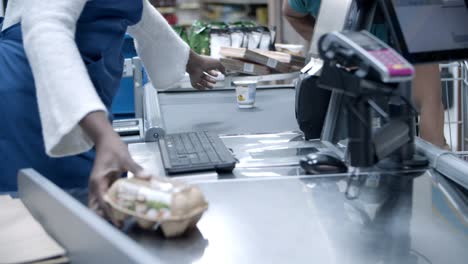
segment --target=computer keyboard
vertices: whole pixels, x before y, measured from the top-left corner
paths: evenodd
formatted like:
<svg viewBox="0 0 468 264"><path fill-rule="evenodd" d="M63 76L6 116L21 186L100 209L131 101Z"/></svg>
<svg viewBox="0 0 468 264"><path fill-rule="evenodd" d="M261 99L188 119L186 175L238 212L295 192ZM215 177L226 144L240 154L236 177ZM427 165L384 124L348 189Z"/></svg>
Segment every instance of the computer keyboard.
<svg viewBox="0 0 468 264"><path fill-rule="evenodd" d="M167 134L159 140L159 143L163 159L164 166L168 174L172 174L210 170L224 171L226 172L231 171L235 166L236 161L232 154L217 135L207 132L186 132L188 133Z"/></svg>

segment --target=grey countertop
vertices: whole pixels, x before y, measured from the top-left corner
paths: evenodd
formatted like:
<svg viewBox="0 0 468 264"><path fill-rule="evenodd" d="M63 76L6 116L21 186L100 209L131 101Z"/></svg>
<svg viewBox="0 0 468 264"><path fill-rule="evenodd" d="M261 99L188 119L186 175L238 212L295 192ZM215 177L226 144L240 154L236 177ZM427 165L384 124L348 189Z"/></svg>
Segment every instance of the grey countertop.
<svg viewBox="0 0 468 264"><path fill-rule="evenodd" d="M256 110L241 111L237 108L231 91L214 91L210 93L166 93L161 96L162 108L169 132L193 130L210 130L221 134L225 144L232 149L239 162L232 174L220 175L213 172L182 176L199 185L209 203L209 207L195 228L179 238L167 239L158 231L143 231L131 222L127 222L122 234L78 204L71 206L73 200L45 179L40 180L34 175L23 178L24 196L40 221L52 231L61 242L67 241L67 249L74 260L87 259L99 263L99 256L114 260L107 263L128 262L123 258L112 259L117 256L141 255L144 264L152 256L160 263L255 263L282 264L286 263L413 264L438 263L468 264L468 193L435 171L405 172L396 173L373 171L351 174L306 176L297 165L298 158L315 149L337 150L323 141L303 142L297 132L282 132L297 130L294 114L294 91L290 89L260 90ZM164 176L158 144L154 142L128 145L132 156L147 169ZM79 230L88 230L87 236ZM101 240L92 239L93 235Z"/></svg>
<svg viewBox="0 0 468 264"><path fill-rule="evenodd" d="M195 229L177 239L165 239L160 232L146 232L133 225L126 228L127 234L163 263L370 263L468 263L468 217L465 203L459 203L464 197L447 186L448 182L435 173L428 172L418 177L402 174L375 174L364 176L350 184L345 176L289 178L242 180L230 180L198 183L211 205ZM352 197L347 197L345 193L347 186L351 186L350 191Z"/></svg>
<svg viewBox="0 0 468 264"><path fill-rule="evenodd" d="M295 90L291 88L285 88L283 89L276 88L272 89L258 89L257 91L255 107L251 109L239 109L237 106L235 92L234 90L229 90L202 92L173 92L159 93L159 98L161 110L165 123L166 132L171 133L191 131L209 131L221 134L258 133L269 133L298 130L298 126L296 122L294 106L295 98Z"/></svg>
<svg viewBox="0 0 468 264"><path fill-rule="evenodd" d="M165 239L159 231L151 232L143 231L131 224L127 225L125 232L162 263L367 263L379 264L396 263L468 263L468 207L467 196L450 182L435 172L430 171L418 176L405 173L375 172L350 176L349 174L308 176L297 166L298 159L312 149L331 148L320 141L304 143L296 132L283 132L298 130L294 115L294 89L260 90L257 95L257 109L241 110L237 108L233 91L213 91L209 93L188 92L160 94L161 109L168 133L196 130L207 130L223 134L222 139L227 146L232 149L239 162L231 175L219 175L213 172L181 176L190 181L195 182L202 188L210 206L195 229L177 239ZM165 175L157 143L140 143L129 145L133 158L147 169L160 175Z"/></svg>

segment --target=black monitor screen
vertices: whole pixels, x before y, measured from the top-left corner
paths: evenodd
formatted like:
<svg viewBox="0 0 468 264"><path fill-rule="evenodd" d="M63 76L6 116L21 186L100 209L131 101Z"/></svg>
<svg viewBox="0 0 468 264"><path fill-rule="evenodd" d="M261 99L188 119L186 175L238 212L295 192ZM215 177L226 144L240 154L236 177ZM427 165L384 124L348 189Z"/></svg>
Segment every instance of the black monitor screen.
<svg viewBox="0 0 468 264"><path fill-rule="evenodd" d="M468 59L468 0L387 0L387 8L390 9L389 15L400 43L403 55L413 62L428 62L435 61Z"/></svg>

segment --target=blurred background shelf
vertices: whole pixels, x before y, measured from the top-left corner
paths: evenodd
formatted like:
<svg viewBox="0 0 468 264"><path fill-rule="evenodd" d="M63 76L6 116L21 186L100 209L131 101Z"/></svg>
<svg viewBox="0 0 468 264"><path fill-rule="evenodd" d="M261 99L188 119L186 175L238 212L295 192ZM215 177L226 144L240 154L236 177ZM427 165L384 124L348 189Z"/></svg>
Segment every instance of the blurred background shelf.
<svg viewBox="0 0 468 264"><path fill-rule="evenodd" d="M183 2L179 3L178 2L177 9L184 10L190 10L199 11L200 7L201 7L199 2L198 1L196 2Z"/></svg>
<svg viewBox="0 0 468 264"><path fill-rule="evenodd" d="M157 9L160 13L164 15L165 14L169 14L174 13L176 12L176 8L174 7L158 7Z"/></svg>

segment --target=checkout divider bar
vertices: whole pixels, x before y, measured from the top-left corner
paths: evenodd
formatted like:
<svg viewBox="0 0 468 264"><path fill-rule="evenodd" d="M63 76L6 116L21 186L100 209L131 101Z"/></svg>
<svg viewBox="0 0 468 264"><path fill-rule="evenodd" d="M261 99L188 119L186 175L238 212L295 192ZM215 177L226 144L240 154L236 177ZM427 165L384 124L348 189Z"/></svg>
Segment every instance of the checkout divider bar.
<svg viewBox="0 0 468 264"><path fill-rule="evenodd" d="M415 142L417 151L427 157L432 167L441 174L464 187L466 189L468 189L468 162L461 159L455 154L449 151L441 149L435 146L420 138L416 138Z"/></svg>
<svg viewBox="0 0 468 264"><path fill-rule="evenodd" d="M72 263L158 263L160 262L149 254L135 242L95 214L83 205L34 170L30 169L20 170L18 176L19 196L32 215L54 239L66 249L68 257Z"/></svg>
<svg viewBox="0 0 468 264"><path fill-rule="evenodd" d="M150 142L157 141L161 137L165 136L165 129L164 120L162 115L159 101L158 92L152 85L153 84L149 83L144 86L143 102L143 106L144 126L143 124L144 132L144 142Z"/></svg>

